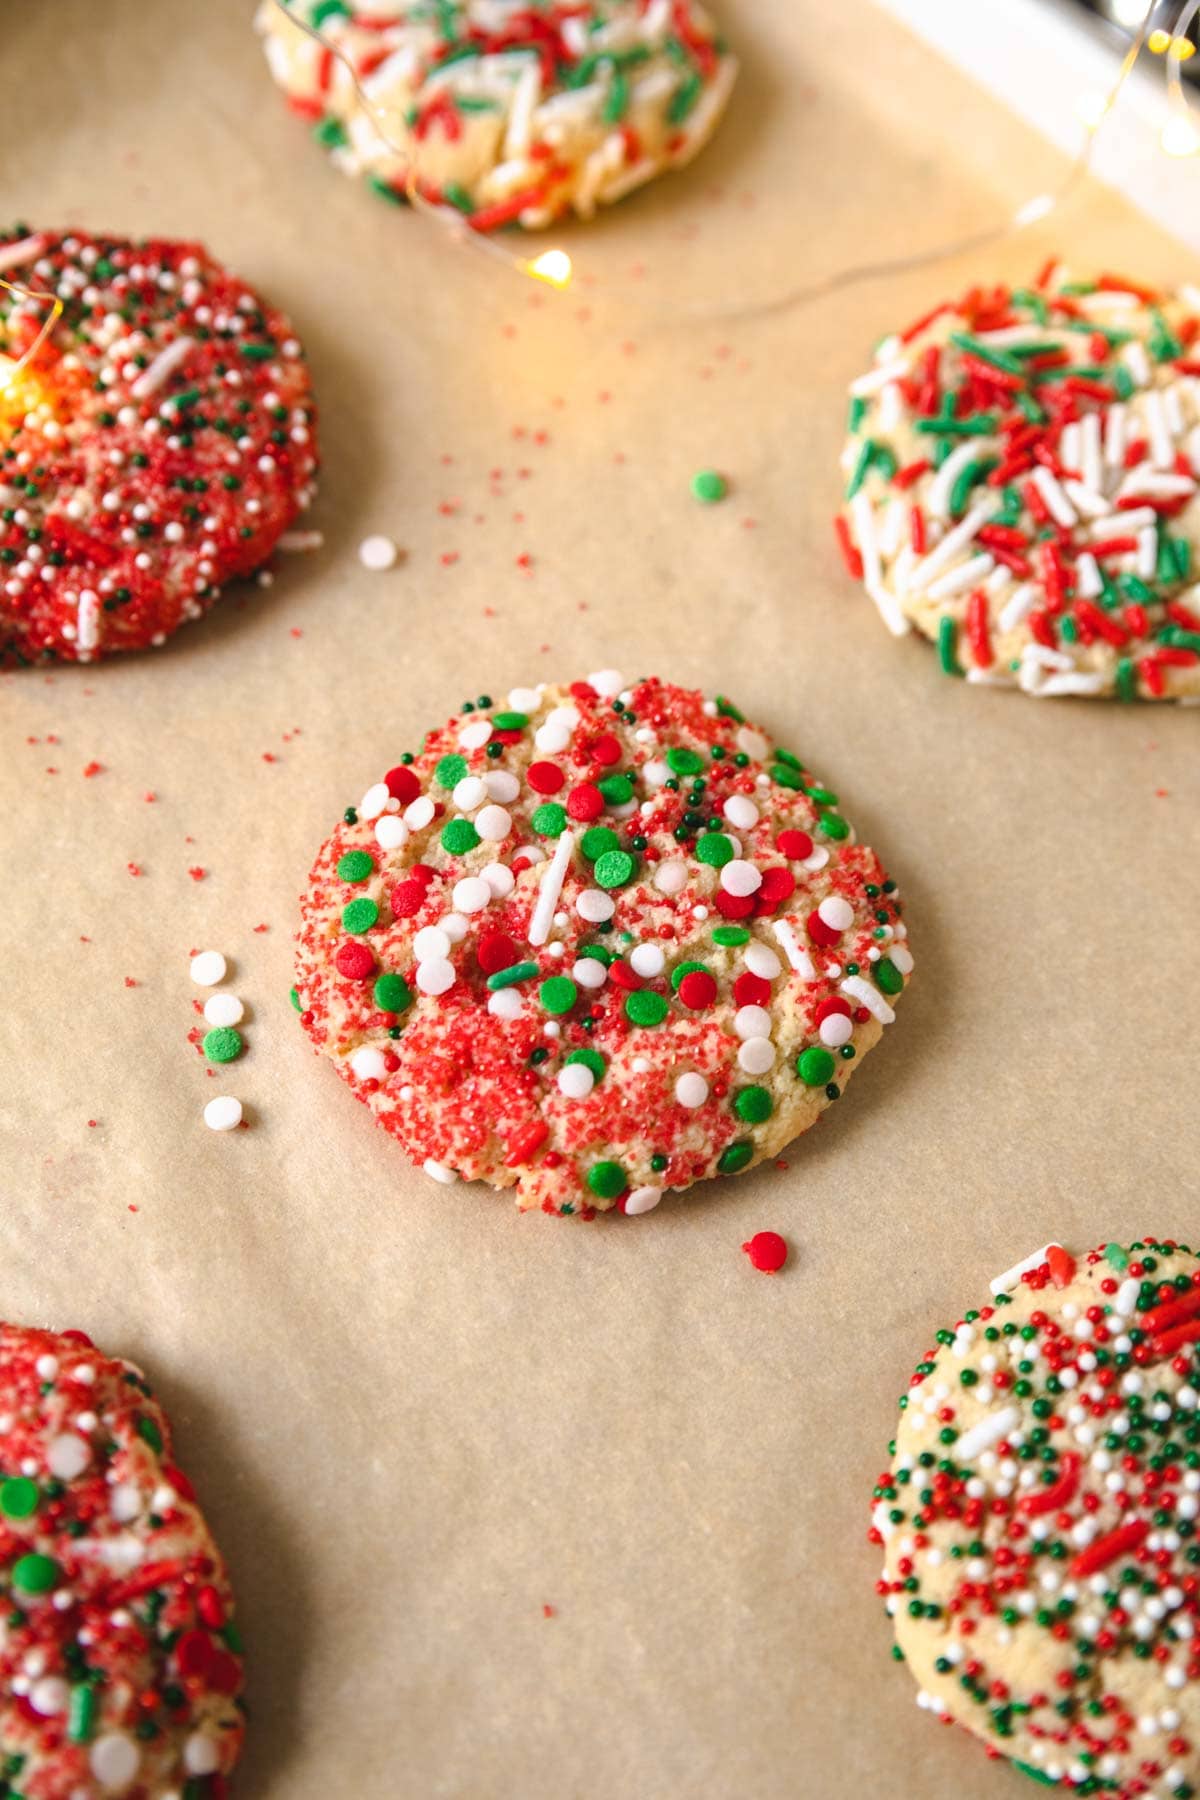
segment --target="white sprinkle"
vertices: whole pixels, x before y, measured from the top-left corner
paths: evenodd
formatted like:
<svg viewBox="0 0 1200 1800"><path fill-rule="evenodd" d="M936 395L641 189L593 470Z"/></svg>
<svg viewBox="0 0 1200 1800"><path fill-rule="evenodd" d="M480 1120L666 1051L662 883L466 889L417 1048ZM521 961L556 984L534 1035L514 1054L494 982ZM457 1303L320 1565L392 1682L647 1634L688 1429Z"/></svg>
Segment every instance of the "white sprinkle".
<svg viewBox="0 0 1200 1800"><path fill-rule="evenodd" d="M591 1069L582 1062L569 1062L559 1071L556 1084L563 1095L572 1099L583 1099L591 1092L595 1084L595 1078Z"/></svg>
<svg viewBox="0 0 1200 1800"><path fill-rule="evenodd" d="M661 974L665 961L664 953L657 945L640 944L632 952L629 959L632 967L637 974L645 978L652 978Z"/></svg>
<svg viewBox="0 0 1200 1800"><path fill-rule="evenodd" d="M463 813L472 812L482 805L487 793L485 782L480 776L466 776L456 784L452 792L453 804Z"/></svg>
<svg viewBox="0 0 1200 1800"><path fill-rule="evenodd" d="M371 1079L381 1081L385 1078L387 1071L382 1051L372 1046L362 1046L350 1056L350 1067L357 1078L363 1081Z"/></svg>
<svg viewBox="0 0 1200 1800"><path fill-rule="evenodd" d="M240 1125L243 1115L242 1103L233 1096L217 1096L206 1104L203 1111L204 1122L209 1129L219 1132L234 1130Z"/></svg>
<svg viewBox="0 0 1200 1800"><path fill-rule="evenodd" d="M501 805L489 805L482 808L474 821L476 829L481 839L491 842L500 842L508 836L512 825L511 814Z"/></svg>
<svg viewBox="0 0 1200 1800"><path fill-rule="evenodd" d="M658 864L653 877L654 886L662 893L671 895L681 892L688 880L688 868L684 861L672 858Z"/></svg>
<svg viewBox="0 0 1200 1800"><path fill-rule="evenodd" d="M854 909L842 896L829 896L820 903L817 910L819 918L832 930L839 932L846 932L854 922Z"/></svg>
<svg viewBox="0 0 1200 1800"><path fill-rule="evenodd" d="M816 971L808 952L799 945L790 925L786 920L774 921L772 927L773 934L783 950L791 968L802 975L805 980L812 981L816 979Z"/></svg>
<svg viewBox="0 0 1200 1800"><path fill-rule="evenodd" d="M60 1481L73 1481L90 1463L92 1454L90 1445L80 1436L67 1431L50 1440L46 1447L46 1463L49 1473Z"/></svg>
<svg viewBox="0 0 1200 1800"><path fill-rule="evenodd" d="M535 947L545 944L549 936L553 915L557 906L574 848L574 832L567 830L558 838L553 856L540 882L538 895L529 927L529 943Z"/></svg>
<svg viewBox="0 0 1200 1800"><path fill-rule="evenodd" d="M472 751L481 748L488 743L494 733L491 721L485 718L471 719L458 733L458 742L462 749Z"/></svg>
<svg viewBox="0 0 1200 1800"><path fill-rule="evenodd" d="M627 1216L635 1216L643 1214L655 1208L661 1200L663 1189L652 1186L644 1186L631 1191L625 1202L625 1212Z"/></svg>
<svg viewBox="0 0 1200 1800"><path fill-rule="evenodd" d="M379 782L372 785L363 797L358 809L360 817L367 821L372 821L384 813L391 798L390 791L385 782Z"/></svg>
<svg viewBox="0 0 1200 1800"><path fill-rule="evenodd" d="M444 1185L454 1185L459 1179L457 1173L446 1165L431 1158L426 1160L423 1164L423 1171L433 1179Z"/></svg>
<svg viewBox="0 0 1200 1800"><path fill-rule="evenodd" d="M510 709L521 712L527 715L536 712L540 704L541 695L539 689L533 688L518 687L511 690L508 695L508 705Z"/></svg>
<svg viewBox="0 0 1200 1800"><path fill-rule="evenodd" d="M767 1036L750 1036L742 1043L738 1052L738 1064L744 1072L757 1075L767 1073L773 1066L776 1059L775 1047Z"/></svg>
<svg viewBox="0 0 1200 1800"><path fill-rule="evenodd" d="M603 986L607 978L606 966L596 957L580 957L572 966L572 977L577 985L589 990L597 990Z"/></svg>
<svg viewBox="0 0 1200 1800"><path fill-rule="evenodd" d="M840 984L840 991L846 996L864 1006L880 1022L886 1025L894 1021L895 1013L875 987L859 976L845 978Z"/></svg>
<svg viewBox="0 0 1200 1800"><path fill-rule="evenodd" d="M995 560L989 553L983 552L943 575L929 585L927 591L929 599L936 600L950 598L980 584L995 568Z"/></svg>
<svg viewBox="0 0 1200 1800"><path fill-rule="evenodd" d="M703 1076L696 1072L688 1072L679 1076L674 1087L675 1098L679 1105L688 1109L696 1109L703 1105L709 1095L709 1085Z"/></svg>
<svg viewBox="0 0 1200 1800"><path fill-rule="evenodd" d="M114 1790L127 1786L137 1774L141 1760L140 1752L133 1739L121 1732L109 1732L98 1738L91 1746L89 1753L89 1765L93 1775L103 1788Z"/></svg>
<svg viewBox="0 0 1200 1800"><path fill-rule="evenodd" d="M840 1013L832 1013L821 1021L818 1034L823 1044L831 1048L840 1047L850 1041L853 1034L853 1021L848 1015Z"/></svg>
<svg viewBox="0 0 1200 1800"><path fill-rule="evenodd" d="M1048 1250L1052 1247L1058 1247L1052 1241L1024 1258L989 1283L990 1290L993 1295L1014 1290L1019 1282L1022 1274L1031 1269L1039 1267L1046 1259Z"/></svg>
<svg viewBox="0 0 1200 1800"><path fill-rule="evenodd" d="M520 782L511 772L504 770L497 770L486 773L484 780L489 798L496 802L507 804L517 799L520 793Z"/></svg>
<svg viewBox="0 0 1200 1800"><path fill-rule="evenodd" d="M410 803L404 812L403 818L410 831L421 830L431 823L435 815L435 804L429 795L421 795Z"/></svg>
<svg viewBox="0 0 1200 1800"><path fill-rule="evenodd" d="M998 497L990 497L972 506L958 524L954 526L912 571L909 586L915 590L925 588L933 578L973 542L980 527L989 520L1002 503Z"/></svg>
<svg viewBox="0 0 1200 1800"><path fill-rule="evenodd" d="M1098 563L1095 557L1089 552L1080 552L1076 559L1078 582L1077 590L1080 597L1087 599L1094 598L1103 592L1103 583Z"/></svg>
<svg viewBox="0 0 1200 1800"><path fill-rule="evenodd" d="M900 357L880 365L857 378L851 383L848 391L852 397L868 397L877 393L888 384L905 378L909 372L910 362L909 357Z"/></svg>
<svg viewBox="0 0 1200 1800"><path fill-rule="evenodd" d="M130 392L133 398L140 400L147 398L159 388L165 381L186 359L194 343L192 337L180 336L158 353L131 385Z"/></svg>
<svg viewBox="0 0 1200 1800"><path fill-rule="evenodd" d="M748 796L733 794L724 802L723 815L736 830L749 830L758 822L760 815L758 806Z"/></svg>
<svg viewBox="0 0 1200 1800"><path fill-rule="evenodd" d="M615 911L615 902L608 893L600 889L589 888L582 891L575 900L575 909L578 915L589 923L599 923L610 919Z"/></svg>
<svg viewBox="0 0 1200 1800"><path fill-rule="evenodd" d="M997 445L993 438L969 438L948 456L932 480L928 496L928 510L933 517L945 521L950 518L950 502L958 477L972 462L985 455ZM1002 503L997 494L989 506L989 514ZM977 523L968 535L968 539L974 535Z"/></svg>
<svg viewBox="0 0 1200 1800"><path fill-rule="evenodd" d="M997 626L999 633L1003 634L1013 629L1025 619L1035 606L1039 597L1039 589L1037 583L1027 582L1017 587L998 615Z"/></svg>
<svg viewBox="0 0 1200 1800"><path fill-rule="evenodd" d="M1124 1317L1130 1317L1135 1312L1140 1291L1140 1283L1135 1277L1129 1277L1119 1286L1114 1302L1115 1312Z"/></svg>
<svg viewBox="0 0 1200 1800"><path fill-rule="evenodd" d="M363 567L373 572L382 572L391 569L396 563L398 556L398 547L392 539L382 534L375 534L367 537L360 543L358 551L359 560Z"/></svg>
<svg viewBox="0 0 1200 1800"><path fill-rule="evenodd" d="M455 981L455 971L451 961L440 958L434 958L417 965L415 980L420 991L431 996L438 996L448 991Z"/></svg>
<svg viewBox="0 0 1200 1800"><path fill-rule="evenodd" d="M986 1416L960 1435L953 1447L955 1461L960 1463L974 1461L978 1455L1003 1439L1020 1424L1021 1416L1019 1409L1014 1406L1008 1406L995 1413Z"/></svg>
<svg viewBox="0 0 1200 1800"><path fill-rule="evenodd" d="M385 814L380 816L375 825L374 835L379 846L386 851L400 848L407 841L409 834L408 826L396 814Z"/></svg>
<svg viewBox="0 0 1200 1800"><path fill-rule="evenodd" d="M208 1732L198 1730L191 1733L185 1741L183 1751L184 1766L189 1775L200 1777L214 1773L220 1768L220 1751L216 1739Z"/></svg>
<svg viewBox="0 0 1200 1800"><path fill-rule="evenodd" d="M624 676L618 671L609 669L593 673L587 677L587 682L602 699L611 699L619 695L625 684Z"/></svg>
<svg viewBox="0 0 1200 1800"><path fill-rule="evenodd" d="M438 926L428 926L416 932L412 944L413 952L418 962L447 958L450 954L452 941L448 933Z"/></svg>
<svg viewBox="0 0 1200 1800"><path fill-rule="evenodd" d="M225 958L220 952L211 950L200 952L192 958L190 965L191 980L197 985L206 987L215 986L225 979L227 971L227 963Z"/></svg>
<svg viewBox="0 0 1200 1800"><path fill-rule="evenodd" d="M461 912L450 912L437 921L438 926L450 941L451 945L462 941L470 929L468 919L462 916Z"/></svg>
<svg viewBox="0 0 1200 1800"><path fill-rule="evenodd" d="M1158 549L1158 534L1156 528L1148 525L1137 533L1136 573L1143 581L1153 581L1156 572Z"/></svg>
<svg viewBox="0 0 1200 1800"><path fill-rule="evenodd" d="M762 882L761 872L751 863L743 859L735 858L722 867L720 873L720 885L723 890L737 897L745 897L757 891Z"/></svg>
<svg viewBox="0 0 1200 1800"><path fill-rule="evenodd" d="M751 973L763 979L773 980L782 972L782 965L778 956L767 946L753 939L744 949L744 961L747 968Z"/></svg>
<svg viewBox="0 0 1200 1800"><path fill-rule="evenodd" d="M513 891L516 879L511 869L503 863L495 862L483 868L480 873L482 878L488 885L495 898L503 898Z"/></svg>
<svg viewBox="0 0 1200 1800"><path fill-rule="evenodd" d="M236 995L229 993L214 993L206 1001L204 1007L204 1017L210 1025L218 1027L230 1027L238 1024L244 1016L244 1005Z"/></svg>
<svg viewBox="0 0 1200 1800"><path fill-rule="evenodd" d="M1162 394L1158 389L1151 389L1145 393L1143 401L1145 422L1149 439L1151 465L1161 470L1169 469L1174 461L1174 447L1165 412Z"/></svg>
<svg viewBox="0 0 1200 1800"><path fill-rule="evenodd" d="M769 1036L772 1023L770 1012L758 1005L747 1005L738 1009L734 1018L734 1029L738 1037L744 1040L754 1037Z"/></svg>
<svg viewBox="0 0 1200 1800"><path fill-rule="evenodd" d="M462 878L455 886L452 893L453 904L457 910L468 915L480 912L489 905L493 897L489 884L481 877L475 876Z"/></svg>

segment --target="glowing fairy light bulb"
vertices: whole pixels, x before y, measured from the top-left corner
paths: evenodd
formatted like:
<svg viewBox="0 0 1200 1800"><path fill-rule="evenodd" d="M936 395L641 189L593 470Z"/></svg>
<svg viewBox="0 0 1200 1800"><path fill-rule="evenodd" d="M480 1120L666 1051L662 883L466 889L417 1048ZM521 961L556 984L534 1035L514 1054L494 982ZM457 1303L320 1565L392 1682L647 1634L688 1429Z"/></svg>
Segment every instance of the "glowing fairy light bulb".
<svg viewBox="0 0 1200 1800"><path fill-rule="evenodd" d="M1161 135L1161 146L1165 153L1174 157L1186 157L1195 154L1200 148L1200 133L1185 114L1175 114L1164 125Z"/></svg>
<svg viewBox="0 0 1200 1800"><path fill-rule="evenodd" d="M1096 130L1102 122L1109 108L1109 95L1095 91L1082 93L1075 102L1074 110L1083 123L1092 131Z"/></svg>
<svg viewBox="0 0 1200 1800"><path fill-rule="evenodd" d="M562 249L552 249L544 252L527 264L528 274L557 288L565 288L572 278L572 264L570 256Z"/></svg>
<svg viewBox="0 0 1200 1800"><path fill-rule="evenodd" d="M0 353L0 394L4 394L12 385L18 373L20 365L9 356Z"/></svg>

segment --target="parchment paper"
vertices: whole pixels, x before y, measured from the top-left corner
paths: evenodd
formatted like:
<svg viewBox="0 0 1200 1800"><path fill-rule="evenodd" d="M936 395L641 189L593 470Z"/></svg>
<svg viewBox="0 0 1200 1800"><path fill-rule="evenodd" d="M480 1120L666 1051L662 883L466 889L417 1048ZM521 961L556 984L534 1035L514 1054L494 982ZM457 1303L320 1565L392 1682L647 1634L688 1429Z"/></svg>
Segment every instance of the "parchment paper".
<svg viewBox="0 0 1200 1800"><path fill-rule="evenodd" d="M291 312L310 349L324 420L323 551L284 559L273 590L229 595L211 620L141 660L0 680L3 1311L14 1319L81 1327L149 1369L232 1565L249 1646L252 1725L239 1793L246 1800L832 1800L879 1792L925 1800L1011 1795L1015 1778L917 1712L874 1592L866 1506L908 1373L935 1326L982 1297L989 1277L1053 1234L1075 1246L1145 1230L1196 1238L1197 714L1030 700L945 679L928 645L893 642L838 568L829 530L848 383L877 336L967 279L1027 275L1056 240L1077 263L1194 280L1181 251L1100 190L1085 190L1055 230L947 268L853 289L798 312L697 324L672 275L681 207L759 295L819 267L1000 215L1062 170L1040 143L866 4L725 0L747 67L726 129L688 177L663 183L611 228L622 259L637 250L653 318L583 287L558 301L457 253L333 172L270 86L243 7L63 0L5 9L5 211L37 223L198 236ZM426 726L478 691L614 665L723 690L804 752L902 882L919 970L896 1023L837 1109L775 1169L708 1185L638 1221L562 1224L418 1176L306 1047L287 1000L296 893L331 822ZM245 1059L212 1079L191 1044L190 951L223 948L248 1009ZM754 1275L739 1245L761 1227L785 1232L793 1255L779 1278ZM248 1130L210 1134L200 1110L220 1090L244 1098ZM382 530L407 552L391 575L362 571L355 546ZM731 498L701 510L687 481L710 464L729 473ZM770 120L812 106L809 168Z"/></svg>

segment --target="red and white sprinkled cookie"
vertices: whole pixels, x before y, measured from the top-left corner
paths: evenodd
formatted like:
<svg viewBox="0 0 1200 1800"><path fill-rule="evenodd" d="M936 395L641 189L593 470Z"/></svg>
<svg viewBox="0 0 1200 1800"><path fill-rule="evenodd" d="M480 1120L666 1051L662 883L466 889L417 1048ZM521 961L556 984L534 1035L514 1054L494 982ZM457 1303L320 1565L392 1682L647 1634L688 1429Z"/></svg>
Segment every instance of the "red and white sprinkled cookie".
<svg viewBox="0 0 1200 1800"><path fill-rule="evenodd" d="M297 112L316 121L316 131L340 166L392 199L405 197L411 169L425 198L460 210L479 231L512 223L535 229L572 210L584 218L693 156L713 134L738 70L698 0L446 0L446 4L385 0L354 6L323 0L295 0L290 13L321 32L326 49L269 0L264 0L257 20L273 75ZM389 141L357 98L351 67Z"/></svg>
<svg viewBox="0 0 1200 1800"><path fill-rule="evenodd" d="M187 1480L171 1461L170 1427L137 1368L99 1353L84 1334L0 1325L0 1579L5 1591L5 1616L0 1631L0 1791L16 1800L221 1800L242 1742L242 1668L227 1574Z"/></svg>
<svg viewBox="0 0 1200 1800"><path fill-rule="evenodd" d="M309 1035L385 1127L432 1177L514 1187L519 1206L561 1213L646 1212L668 1191L761 1162L814 1123L879 1037L912 965L897 892L872 851L857 844L831 793L726 700L608 671L569 686L514 689L502 706L482 695L377 780L320 851L303 900L294 1000Z"/></svg>
<svg viewBox="0 0 1200 1800"><path fill-rule="evenodd" d="M55 295L64 309L47 340L6 387L0 362L0 668L54 658L89 663L116 651L161 645L179 625L208 611L224 584L258 570L312 495L317 465L315 414L303 353L286 319L213 261L198 244L26 231L20 227L0 236L0 277L38 295ZM46 319L46 302L0 287L0 350L11 362L28 352Z"/></svg>
<svg viewBox="0 0 1200 1800"><path fill-rule="evenodd" d="M1159 699L1200 698L1200 593L1195 562L1200 533L1200 289L1161 293L1112 275L1075 282L1053 263L1029 289L972 289L961 301L944 303L878 347L873 368L851 384L850 438L843 459L846 505L836 524L844 555L896 636L914 627L937 643L944 672L1041 696L1074 695Z"/></svg>
<svg viewBox="0 0 1200 1800"><path fill-rule="evenodd" d="M1043 1784L1120 1800L1186 1800L1200 1792L1200 1514L1200 1256L1174 1240L1104 1244L1078 1261L1059 1244L1047 1245L992 1281L990 1301L939 1332L910 1381L890 1464L875 1491L872 1537L886 1552L881 1583L900 1650L919 1686L918 1705L980 1737L988 1748Z"/></svg>

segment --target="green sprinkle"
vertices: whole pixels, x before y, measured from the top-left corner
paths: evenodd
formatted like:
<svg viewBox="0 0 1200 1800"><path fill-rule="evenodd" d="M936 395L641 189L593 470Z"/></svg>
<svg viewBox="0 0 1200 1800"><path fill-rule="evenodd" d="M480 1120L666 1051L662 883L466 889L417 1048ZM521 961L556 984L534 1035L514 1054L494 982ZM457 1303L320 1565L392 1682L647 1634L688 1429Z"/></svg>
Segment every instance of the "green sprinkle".
<svg viewBox="0 0 1200 1800"><path fill-rule="evenodd" d="M617 71L605 100L603 111L604 122L608 124L618 123L624 115L628 105L629 91L628 81L622 72Z"/></svg>
<svg viewBox="0 0 1200 1800"><path fill-rule="evenodd" d="M751 934L746 928L732 925L727 925L714 928L711 935L714 942L723 947L737 947L749 941Z"/></svg>
<svg viewBox="0 0 1200 1800"><path fill-rule="evenodd" d="M580 842L581 853L589 860L595 861L607 852L620 850L620 838L611 828L599 826L591 828L585 832Z"/></svg>
<svg viewBox="0 0 1200 1800"><path fill-rule="evenodd" d="M214 1027L205 1034L202 1043L203 1053L210 1062L221 1064L230 1062L239 1056L243 1048L243 1040L239 1032L231 1027Z"/></svg>
<svg viewBox="0 0 1200 1800"><path fill-rule="evenodd" d="M627 852L619 850L607 850L596 860L593 871L594 878L600 887L607 889L618 888L627 884L633 877L636 866L634 858Z"/></svg>
<svg viewBox="0 0 1200 1800"><path fill-rule="evenodd" d="M240 347L242 356L249 360L258 361L268 360L276 354L276 346L271 343L243 343Z"/></svg>
<svg viewBox="0 0 1200 1800"><path fill-rule="evenodd" d="M667 108L667 119L673 125L679 125L687 118L700 96L703 86L702 78L694 72L684 80L676 90Z"/></svg>
<svg viewBox="0 0 1200 1800"><path fill-rule="evenodd" d="M89 1682L83 1682L71 1686L68 1713L68 1736L71 1741L77 1743L87 1742L92 1735L97 1704L95 1690Z"/></svg>
<svg viewBox="0 0 1200 1800"><path fill-rule="evenodd" d="M962 676L964 672L958 660L957 653L958 626L951 614L943 614L939 621L937 646L941 667L944 673L955 676Z"/></svg>
<svg viewBox="0 0 1200 1800"><path fill-rule="evenodd" d="M852 499L861 487L870 467L874 453L875 447L872 439L865 439L861 446L843 495L847 501Z"/></svg>
<svg viewBox="0 0 1200 1800"><path fill-rule="evenodd" d="M58 1563L50 1557L36 1553L30 1553L19 1558L12 1570L12 1585L26 1594L39 1594L47 1592L57 1584L60 1572Z"/></svg>
<svg viewBox="0 0 1200 1800"><path fill-rule="evenodd" d="M598 1083L608 1069L606 1059L601 1053L589 1047L584 1047L571 1052L565 1059L566 1066L575 1063L581 1064L589 1069Z"/></svg>
<svg viewBox="0 0 1200 1800"><path fill-rule="evenodd" d="M638 990L627 995L624 1008L626 1018L634 1025L650 1028L662 1023L668 1012L668 1003L665 997L651 990Z"/></svg>
<svg viewBox="0 0 1200 1800"><path fill-rule="evenodd" d="M902 990L904 983L902 974L893 961L887 957L883 957L874 966L874 976L877 986L886 994L895 995Z"/></svg>
<svg viewBox="0 0 1200 1800"><path fill-rule="evenodd" d="M1011 374L1024 375L1023 364L1015 355L993 348L977 338L965 333L950 333L950 341L977 359Z"/></svg>
<svg viewBox="0 0 1200 1800"><path fill-rule="evenodd" d="M850 827L846 821L838 814L831 812L821 812L818 816L819 829L824 836L836 840L843 840L848 836Z"/></svg>
<svg viewBox="0 0 1200 1800"><path fill-rule="evenodd" d="M497 991L520 983L535 977L539 972L537 962L530 961L515 964L494 973L487 978L487 986L490 991Z"/></svg>
<svg viewBox="0 0 1200 1800"><path fill-rule="evenodd" d="M379 908L376 902L368 897L364 896L355 898L344 907L342 914L342 926L349 933L362 933L368 931L379 921Z"/></svg>
<svg viewBox="0 0 1200 1800"><path fill-rule="evenodd" d="M704 773L705 765L704 758L695 751L682 747L673 747L666 752L666 760L673 773L680 776L698 775Z"/></svg>
<svg viewBox="0 0 1200 1800"><path fill-rule="evenodd" d="M404 1010L411 1004L413 997L411 990L403 977L393 972L384 972L379 975L373 986L373 998L375 1006L382 1011L396 1013Z"/></svg>
<svg viewBox="0 0 1200 1800"><path fill-rule="evenodd" d="M447 754L438 761L434 771L434 779L443 789L451 790L468 774L468 764L466 758L458 754Z"/></svg>
<svg viewBox="0 0 1200 1800"><path fill-rule="evenodd" d="M591 1191L601 1198L616 1199L626 1190L628 1183L624 1168L616 1161L600 1161L591 1166L587 1174L586 1180Z"/></svg>
<svg viewBox="0 0 1200 1800"><path fill-rule="evenodd" d="M493 714L492 723L497 730L524 730L529 722L528 715L524 713L515 711L506 711Z"/></svg>
<svg viewBox="0 0 1200 1800"><path fill-rule="evenodd" d="M796 1066L799 1077L808 1086L813 1087L824 1086L831 1080L835 1066L833 1056L821 1046L809 1046L798 1056Z"/></svg>
<svg viewBox="0 0 1200 1800"><path fill-rule="evenodd" d="M539 835L558 838L567 828L568 816L564 807L557 802L547 802L539 806L532 815L531 826Z"/></svg>
<svg viewBox="0 0 1200 1800"><path fill-rule="evenodd" d="M374 859L368 852L360 850L346 852L339 860L336 871L339 879L352 883L359 883L369 878L375 867Z"/></svg>
<svg viewBox="0 0 1200 1800"><path fill-rule="evenodd" d="M695 847L695 854L700 862L715 868L720 868L733 859L734 853L733 847L727 835L721 832L708 832L700 835Z"/></svg>
<svg viewBox="0 0 1200 1800"><path fill-rule="evenodd" d="M140 1415L137 1424L137 1433L150 1447L157 1455L161 1455L164 1448L162 1434L155 1420L148 1415Z"/></svg>
<svg viewBox="0 0 1200 1800"><path fill-rule="evenodd" d="M578 991L573 980L565 976L552 976L542 982L539 992L539 1001L544 1010L548 1013L556 1016L566 1014L574 1006L578 996Z"/></svg>
<svg viewBox="0 0 1200 1800"><path fill-rule="evenodd" d="M1123 656L1118 662L1115 671L1115 683L1117 696L1120 701L1129 703L1137 700L1137 680L1135 668L1132 659Z"/></svg>
<svg viewBox="0 0 1200 1800"><path fill-rule="evenodd" d="M457 818L448 822L442 830L440 840L442 846L448 854L458 856L466 853L478 846L480 840L474 825L466 818Z"/></svg>
<svg viewBox="0 0 1200 1800"><path fill-rule="evenodd" d="M292 1005L297 1012L302 1011L302 1004L297 988L293 986L289 991L289 998Z"/></svg>
<svg viewBox="0 0 1200 1800"><path fill-rule="evenodd" d="M197 388L190 388L168 398L163 404L171 407L177 411L183 411L201 397L201 391ZM267 354L274 353L269 348Z"/></svg>
<svg viewBox="0 0 1200 1800"><path fill-rule="evenodd" d="M333 148L345 145L348 141L348 136L342 122L334 116L329 116L320 120L313 128L313 135L324 147Z"/></svg>
<svg viewBox="0 0 1200 1800"><path fill-rule="evenodd" d="M633 783L629 776L622 774L615 774L602 778L598 785L601 793L608 806L616 806L627 804L634 796Z"/></svg>
<svg viewBox="0 0 1200 1800"><path fill-rule="evenodd" d="M771 1116L773 1109L773 1103L769 1091L762 1086L752 1085L741 1089L734 1100L734 1110L739 1118L748 1123L761 1123Z"/></svg>
<svg viewBox="0 0 1200 1800"><path fill-rule="evenodd" d="M26 1519L36 1512L40 1499L40 1492L35 1482L23 1477L11 1477L0 1484L0 1510L7 1518Z"/></svg>
<svg viewBox="0 0 1200 1800"><path fill-rule="evenodd" d="M722 1153L716 1165L720 1173L735 1173L745 1168L752 1159L754 1147L750 1140L734 1140Z"/></svg>
<svg viewBox="0 0 1200 1800"><path fill-rule="evenodd" d="M313 26L318 28L331 18L336 17L351 18L352 10L345 0L317 0L311 9L310 19Z"/></svg>
<svg viewBox="0 0 1200 1800"><path fill-rule="evenodd" d="M797 771L782 764L776 764L769 769L770 777L776 784L794 791L803 791L803 781L801 776Z"/></svg>
<svg viewBox="0 0 1200 1800"><path fill-rule="evenodd" d="M715 470L707 469L698 472L692 477L691 490L695 499L705 504L713 504L725 498L728 492L728 483L725 477Z"/></svg>
<svg viewBox="0 0 1200 1800"><path fill-rule="evenodd" d="M677 991L682 981L689 972L707 972L706 965L700 961L688 960L681 963L672 971L670 979L673 990Z"/></svg>
<svg viewBox="0 0 1200 1800"><path fill-rule="evenodd" d="M949 499L949 509L951 517L957 519L965 513L971 489L999 464L999 457L983 457L971 460L959 473L954 482Z"/></svg>

